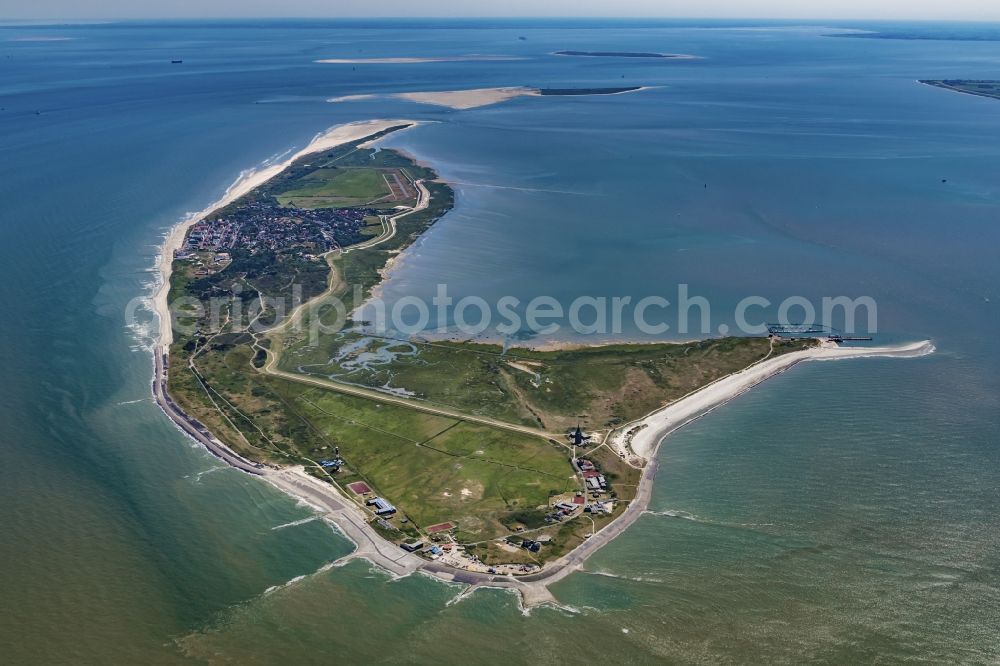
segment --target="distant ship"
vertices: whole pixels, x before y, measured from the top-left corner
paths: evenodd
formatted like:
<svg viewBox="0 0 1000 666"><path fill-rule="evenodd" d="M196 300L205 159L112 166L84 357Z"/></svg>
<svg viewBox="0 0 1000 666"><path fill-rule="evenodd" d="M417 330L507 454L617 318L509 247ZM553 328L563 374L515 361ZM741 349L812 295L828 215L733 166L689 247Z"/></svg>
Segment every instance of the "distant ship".
<svg viewBox="0 0 1000 666"><path fill-rule="evenodd" d="M183 63L183 60L173 60L172 59L171 64L179 64Z"/></svg>

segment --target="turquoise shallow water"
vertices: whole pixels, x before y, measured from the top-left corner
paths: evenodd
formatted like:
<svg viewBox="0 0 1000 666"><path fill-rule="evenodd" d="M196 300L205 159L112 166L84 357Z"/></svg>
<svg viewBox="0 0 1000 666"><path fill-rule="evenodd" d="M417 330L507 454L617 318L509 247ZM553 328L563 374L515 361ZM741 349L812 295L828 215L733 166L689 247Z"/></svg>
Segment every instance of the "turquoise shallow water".
<svg viewBox="0 0 1000 666"><path fill-rule="evenodd" d="M921 87L914 78L993 77L1000 60L998 43L864 40L823 37L823 29L771 25L752 30L670 23L651 28L586 24L286 24L150 24L0 29L4 76L0 81L0 286L7 308L0 322L0 556L0 652L9 663L311 663L335 659L498 663L536 658L563 664L597 652L623 662L993 663L1000 657L998 537L1000 357L992 346L1000 273L996 263L1000 103ZM457 207L415 246L385 287L390 300L446 282L456 295L648 295L685 282L713 303L713 328L745 295L872 295L879 303L879 340L933 338L940 352L920 361L868 360L800 366L675 435L664 448L651 513L554 590L566 607L522 613L511 595L486 591L458 600L460 590L420 577L395 582L359 563L322 570L351 546L289 499L219 464L175 431L149 401L150 360L141 333L124 327L124 304L147 291L156 245L167 226L216 198L240 171L302 144L322 128L356 119L392 116L438 121L391 140L460 184ZM359 93L511 85L623 85L662 86L636 94L586 99L527 99L463 113L385 99L328 105L327 97ZM517 62L338 67L311 64L319 57L474 53L523 55ZM571 48L681 51L704 55L705 60L653 64L553 58L547 52ZM18 41L41 36L71 37L64 41Z"/></svg>

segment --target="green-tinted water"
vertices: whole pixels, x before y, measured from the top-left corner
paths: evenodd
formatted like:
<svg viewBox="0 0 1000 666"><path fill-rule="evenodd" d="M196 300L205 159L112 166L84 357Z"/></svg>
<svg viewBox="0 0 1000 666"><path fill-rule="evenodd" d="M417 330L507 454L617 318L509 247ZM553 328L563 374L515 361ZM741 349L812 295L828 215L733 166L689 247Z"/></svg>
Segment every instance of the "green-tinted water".
<svg viewBox="0 0 1000 666"><path fill-rule="evenodd" d="M998 104L915 85L913 78L988 77L997 64L996 44L826 39L815 29L709 30L688 27L466 26L416 30L410 25L208 24L2 28L5 62L0 119L0 288L6 308L0 323L0 598L0 657L6 663L242 663L587 661L656 662L992 663L998 659L999 358L990 339L996 324ZM287 497L218 463L175 430L149 400L150 361L144 332L124 327L125 303L149 290L155 247L164 228L216 197L239 171L296 146L330 125L375 115L440 120L395 140L455 180L523 189L460 186L458 206L418 244L386 289L390 296L419 292L439 280L481 294L636 294L685 281L725 310L746 294L871 294L879 299L881 340L932 336L941 352L928 359L858 361L798 367L678 434L663 448L652 512L553 591L566 608L522 612L512 595L484 590L460 599L461 589L420 577L394 581L360 563L324 570L351 545ZM327 97L368 92L503 85L622 85L624 79L665 88L600 99L530 99L460 113L388 100L328 105ZM527 60L350 69L312 65L316 57L353 54L359 48L372 55L507 52ZM545 55L566 48L677 51L705 54L704 61L604 63ZM53 34L69 41L10 41Z"/></svg>

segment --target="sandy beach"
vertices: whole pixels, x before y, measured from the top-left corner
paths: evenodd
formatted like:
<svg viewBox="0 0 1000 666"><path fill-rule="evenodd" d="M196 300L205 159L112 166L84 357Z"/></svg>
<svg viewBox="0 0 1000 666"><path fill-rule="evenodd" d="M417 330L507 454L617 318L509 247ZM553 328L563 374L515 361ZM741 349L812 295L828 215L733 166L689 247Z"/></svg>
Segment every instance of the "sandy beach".
<svg viewBox="0 0 1000 666"><path fill-rule="evenodd" d="M388 97L407 100L418 103L442 106L458 110L470 109L504 102L515 98L529 96L535 97L544 96L541 88L522 86L514 86L441 91L423 91L396 93L384 95L374 94L366 94L348 95L330 98L326 102L335 103L376 99L380 97ZM657 86L642 86L632 89L615 92L596 92L573 96L605 96L625 94L651 89ZM570 95L551 95L564 97Z"/></svg>
<svg viewBox="0 0 1000 666"><path fill-rule="evenodd" d="M540 92L537 88L521 87L500 87L434 92L411 92L394 94L393 97L420 103L444 106L455 109L467 109L499 103L515 98L525 96L539 96Z"/></svg>
<svg viewBox="0 0 1000 666"><path fill-rule="evenodd" d="M853 358L879 357L912 358L934 353L935 347L927 340L903 345L874 347L841 347L834 343L823 342L817 347L766 359L703 387L615 431L609 439L608 444L628 457L638 456L649 461L665 436L774 376L803 361L826 361Z"/></svg>
<svg viewBox="0 0 1000 666"><path fill-rule="evenodd" d="M350 123L333 127L319 134L305 147L280 163L246 171L228 188L222 198L202 210L187 217L170 229L161 248L156 267L159 278L159 284L152 298L152 307L158 317L158 345L166 349L172 341L172 333L168 298L174 251L180 249L189 228L203 218L219 208L230 203L284 171L293 161L305 155L329 149L348 142L355 141L393 126L402 125L417 126L419 121L403 119L379 119Z"/></svg>

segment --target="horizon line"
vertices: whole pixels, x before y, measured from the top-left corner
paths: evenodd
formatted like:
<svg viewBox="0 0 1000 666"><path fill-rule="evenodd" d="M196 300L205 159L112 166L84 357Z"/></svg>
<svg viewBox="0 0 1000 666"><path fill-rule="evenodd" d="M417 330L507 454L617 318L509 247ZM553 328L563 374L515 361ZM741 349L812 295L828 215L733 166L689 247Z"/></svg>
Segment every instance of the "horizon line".
<svg viewBox="0 0 1000 666"><path fill-rule="evenodd" d="M559 20L574 21L612 21L616 22L637 21L804 21L813 22L836 21L888 21L904 23L955 23L1000 24L1000 14L995 18L913 18L834 16L819 17L791 16L611 16L601 15L573 16L554 15L544 16L504 15L473 16L441 15L360 16L303 15L193 16L161 16L151 17L133 16L101 17L0 17L0 23L106 23L130 21L211 21L264 20L307 21L313 20L368 21L410 20L417 21L493 21L498 20L543 21Z"/></svg>

